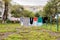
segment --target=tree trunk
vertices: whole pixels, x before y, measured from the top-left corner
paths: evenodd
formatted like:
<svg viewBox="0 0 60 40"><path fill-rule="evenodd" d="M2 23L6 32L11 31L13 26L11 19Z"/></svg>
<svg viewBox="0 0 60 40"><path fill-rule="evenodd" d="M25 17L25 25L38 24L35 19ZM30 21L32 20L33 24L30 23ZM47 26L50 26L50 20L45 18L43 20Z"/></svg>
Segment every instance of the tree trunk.
<svg viewBox="0 0 60 40"><path fill-rule="evenodd" d="M7 18L8 14L8 2L5 2L5 10L4 11L2 23L6 23Z"/></svg>

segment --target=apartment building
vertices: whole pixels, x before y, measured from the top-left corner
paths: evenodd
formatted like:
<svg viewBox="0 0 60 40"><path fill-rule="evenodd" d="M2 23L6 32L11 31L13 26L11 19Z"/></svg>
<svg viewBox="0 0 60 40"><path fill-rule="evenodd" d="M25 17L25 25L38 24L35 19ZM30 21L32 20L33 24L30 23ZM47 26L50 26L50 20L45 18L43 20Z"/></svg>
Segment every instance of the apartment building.
<svg viewBox="0 0 60 40"><path fill-rule="evenodd" d="M1 21L4 11L4 2L1 0L0 1L0 19Z"/></svg>

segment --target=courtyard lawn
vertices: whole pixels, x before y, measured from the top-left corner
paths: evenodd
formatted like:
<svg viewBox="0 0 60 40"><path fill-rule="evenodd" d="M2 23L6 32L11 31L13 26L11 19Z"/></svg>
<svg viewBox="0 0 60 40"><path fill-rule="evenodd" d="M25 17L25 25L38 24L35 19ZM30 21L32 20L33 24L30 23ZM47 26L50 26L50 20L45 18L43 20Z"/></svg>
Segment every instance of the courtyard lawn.
<svg viewBox="0 0 60 40"><path fill-rule="evenodd" d="M0 24L0 40L58 40L59 39L60 40L59 37L60 39L60 31L57 32L56 29L56 25L52 25L52 26L49 24L46 26L46 24L43 25L38 27L21 27L20 24ZM50 29L51 26L52 28Z"/></svg>
<svg viewBox="0 0 60 40"><path fill-rule="evenodd" d="M5 32L12 31L16 31L15 28L19 28L20 26L20 24L16 23L17 24L13 24L9 23L11 24L0 24L0 32ZM57 32L57 27L56 24L51 24L53 25L49 24L45 25L47 24L45 24L36 28L42 28L53 31ZM60 32L60 24L59 27L59 31L58 32Z"/></svg>
<svg viewBox="0 0 60 40"><path fill-rule="evenodd" d="M41 27L48 30L54 31L54 32L60 32L60 25L59 23L58 30L58 31L57 30L57 25L55 24L46 24L48 25L45 24Z"/></svg>
<svg viewBox="0 0 60 40"><path fill-rule="evenodd" d="M12 32L16 31L15 28L20 27L20 24L0 24L0 32Z"/></svg>
<svg viewBox="0 0 60 40"><path fill-rule="evenodd" d="M49 35L49 33L45 32L41 32L35 31L31 30L33 31L27 32L29 33L21 32L18 34L14 34L10 35L6 38L4 39L7 40L55 40L57 38L54 36Z"/></svg>

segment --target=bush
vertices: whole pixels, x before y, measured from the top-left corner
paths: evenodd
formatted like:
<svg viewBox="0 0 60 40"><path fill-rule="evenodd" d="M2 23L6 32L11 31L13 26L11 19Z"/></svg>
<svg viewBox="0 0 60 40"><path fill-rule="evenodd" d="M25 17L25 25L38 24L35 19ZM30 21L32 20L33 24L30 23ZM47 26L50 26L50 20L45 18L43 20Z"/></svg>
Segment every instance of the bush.
<svg viewBox="0 0 60 40"><path fill-rule="evenodd" d="M2 20L0 20L0 23L2 23Z"/></svg>
<svg viewBox="0 0 60 40"><path fill-rule="evenodd" d="M21 23L18 21L13 21L7 20L7 23Z"/></svg>

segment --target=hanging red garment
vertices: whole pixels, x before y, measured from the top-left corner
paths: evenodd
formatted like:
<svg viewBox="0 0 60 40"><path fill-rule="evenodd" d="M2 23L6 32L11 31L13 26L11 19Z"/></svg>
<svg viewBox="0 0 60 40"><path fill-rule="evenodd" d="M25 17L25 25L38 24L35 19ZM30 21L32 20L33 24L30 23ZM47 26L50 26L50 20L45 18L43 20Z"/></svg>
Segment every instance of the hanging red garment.
<svg viewBox="0 0 60 40"><path fill-rule="evenodd" d="M36 21L37 21L38 18L36 17L35 16L33 20Z"/></svg>

